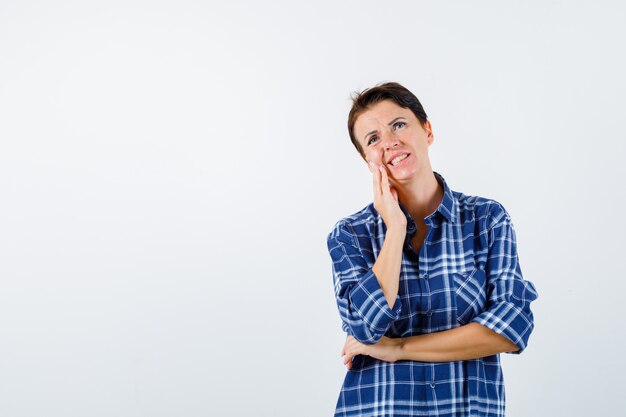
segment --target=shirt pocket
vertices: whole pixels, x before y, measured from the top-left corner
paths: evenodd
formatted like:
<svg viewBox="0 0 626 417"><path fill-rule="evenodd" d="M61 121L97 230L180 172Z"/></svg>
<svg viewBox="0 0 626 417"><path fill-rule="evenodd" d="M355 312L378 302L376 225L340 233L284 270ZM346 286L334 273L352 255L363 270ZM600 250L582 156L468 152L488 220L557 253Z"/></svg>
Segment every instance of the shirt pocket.
<svg viewBox="0 0 626 417"><path fill-rule="evenodd" d="M455 295L457 314L457 321L462 325L469 323L472 319L478 315L484 310L486 302L486 274L484 268L475 268L469 271L461 273L455 273L453 277L456 288Z"/></svg>

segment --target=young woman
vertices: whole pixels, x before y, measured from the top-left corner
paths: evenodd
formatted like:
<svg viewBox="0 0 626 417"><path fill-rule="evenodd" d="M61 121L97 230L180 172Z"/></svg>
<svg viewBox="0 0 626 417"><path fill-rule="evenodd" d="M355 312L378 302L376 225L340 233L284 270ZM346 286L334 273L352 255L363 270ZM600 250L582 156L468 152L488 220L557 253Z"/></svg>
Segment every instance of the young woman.
<svg viewBox="0 0 626 417"><path fill-rule="evenodd" d="M349 137L372 173L374 202L337 222L328 236L328 249L332 260L335 293L343 328L349 334L341 354L348 369L336 407L336 416L505 416L505 393L499 353L520 353L525 349L534 326L530 303L538 297L534 285L523 279L516 248L516 236L509 214L498 201L451 190L441 175L432 169L427 150L434 140L432 127L420 102L410 91L397 83L385 83L363 91L354 98L348 121Z"/></svg>

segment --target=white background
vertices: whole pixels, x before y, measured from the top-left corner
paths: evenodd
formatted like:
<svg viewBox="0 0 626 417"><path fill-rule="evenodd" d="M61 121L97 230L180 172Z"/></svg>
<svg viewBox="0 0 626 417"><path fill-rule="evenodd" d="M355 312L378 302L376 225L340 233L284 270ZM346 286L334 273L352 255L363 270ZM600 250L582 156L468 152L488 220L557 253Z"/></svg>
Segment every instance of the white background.
<svg viewBox="0 0 626 417"><path fill-rule="evenodd" d="M4 417L52 416L331 416L345 372L339 353L344 339L334 298L326 237L335 222L372 201L370 174L348 139L346 125L351 93L384 81L399 81L419 97L433 125L435 141L430 150L432 164L454 190L500 200L514 221L523 276L535 284L540 296L532 305L537 326L523 355L503 355L508 416L616 416L623 412L625 362L624 309L624 214L625 7L618 1L452 2L347 2L53 1L0 1L0 415Z"/></svg>

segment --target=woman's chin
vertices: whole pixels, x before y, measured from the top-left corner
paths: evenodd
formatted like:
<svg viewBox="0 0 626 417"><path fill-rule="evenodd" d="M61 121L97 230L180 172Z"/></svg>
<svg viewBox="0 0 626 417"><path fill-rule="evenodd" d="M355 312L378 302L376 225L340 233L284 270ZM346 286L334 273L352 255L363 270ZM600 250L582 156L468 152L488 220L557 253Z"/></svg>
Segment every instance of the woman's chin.
<svg viewBox="0 0 626 417"><path fill-rule="evenodd" d="M410 181L413 177L415 173L414 170L410 169L398 169L397 171L393 172L391 172L391 178L395 181L399 183L405 183Z"/></svg>

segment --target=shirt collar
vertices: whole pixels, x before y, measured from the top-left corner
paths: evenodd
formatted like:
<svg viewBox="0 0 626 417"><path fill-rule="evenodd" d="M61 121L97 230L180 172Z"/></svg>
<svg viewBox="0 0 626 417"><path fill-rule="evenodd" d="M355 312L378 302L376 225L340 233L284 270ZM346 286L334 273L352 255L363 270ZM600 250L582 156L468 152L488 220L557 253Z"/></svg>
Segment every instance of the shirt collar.
<svg viewBox="0 0 626 417"><path fill-rule="evenodd" d="M436 219L437 213L452 223L455 223L457 219L457 204L452 191L441 174L434 171L433 172L439 184L443 186L444 194L441 202L435 211L426 217L424 220L427 224L432 224ZM414 225L414 222L406 208L399 202L400 207L407 217L409 226Z"/></svg>

